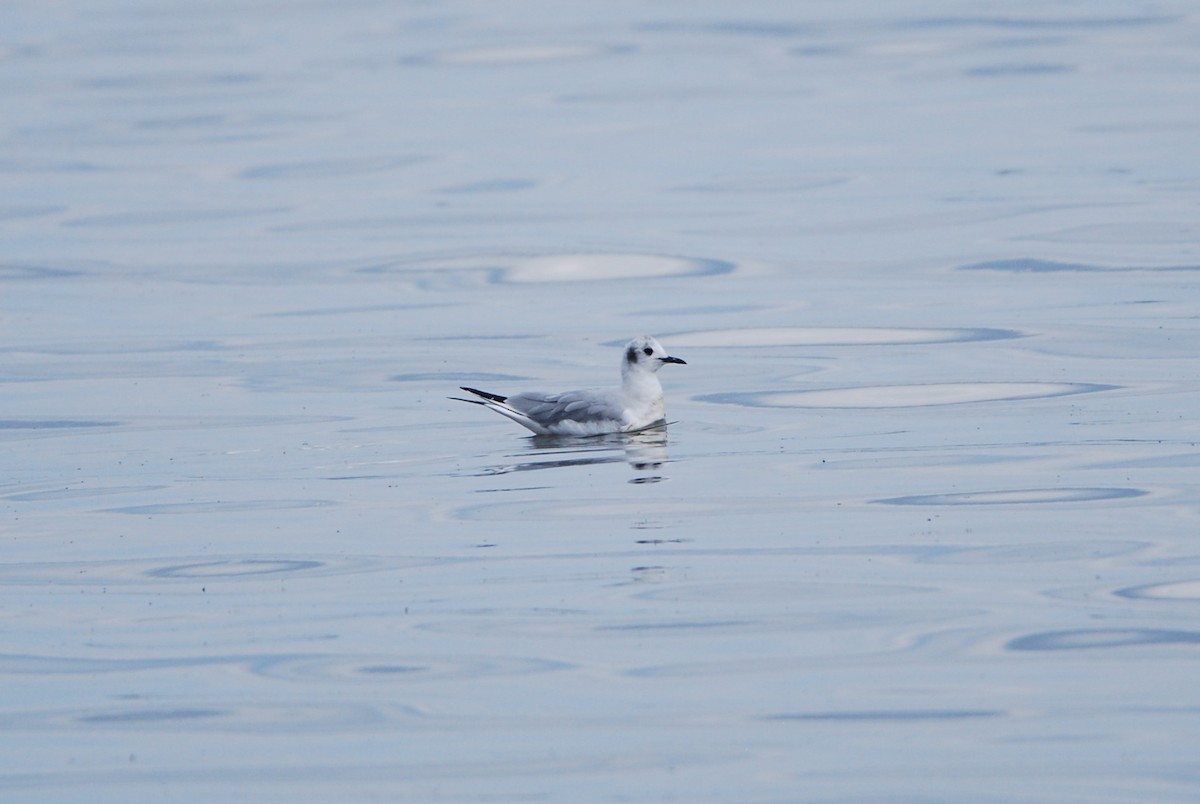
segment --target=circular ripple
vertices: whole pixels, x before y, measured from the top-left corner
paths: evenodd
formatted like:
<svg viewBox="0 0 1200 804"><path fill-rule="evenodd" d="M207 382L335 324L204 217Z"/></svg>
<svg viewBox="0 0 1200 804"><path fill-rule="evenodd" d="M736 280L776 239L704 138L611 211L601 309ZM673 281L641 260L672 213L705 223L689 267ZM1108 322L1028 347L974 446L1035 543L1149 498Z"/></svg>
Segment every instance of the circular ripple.
<svg viewBox="0 0 1200 804"><path fill-rule="evenodd" d="M1126 598L1153 600L1173 600L1200 601L1200 579L1159 584L1153 584L1127 588L1115 591L1115 594Z"/></svg>
<svg viewBox="0 0 1200 804"><path fill-rule="evenodd" d="M919 495L873 500L874 503L894 505L928 505L932 506L1030 504L1091 502L1095 501L1130 498L1144 496L1150 492L1141 489L1116 487L1084 487L1078 488L1023 489Z"/></svg>
<svg viewBox="0 0 1200 804"><path fill-rule="evenodd" d="M496 48L485 48L447 51L426 56L402 59L402 63L465 66L492 66L534 64L589 59L627 51L624 47L564 43Z"/></svg>
<svg viewBox="0 0 1200 804"><path fill-rule="evenodd" d="M653 278L718 275L733 272L736 267L734 263L718 260L635 253L565 253L549 255L486 255L391 262L359 268L358 272L415 275L423 273L484 272L492 283L530 284L616 280L641 280Z"/></svg>
<svg viewBox="0 0 1200 804"><path fill-rule="evenodd" d="M263 164L246 169L239 174L241 178L252 179L301 179L305 180L350 177L365 174L374 174L394 170L424 161L427 157L415 155L371 157L358 157L313 161Z"/></svg>
<svg viewBox="0 0 1200 804"><path fill-rule="evenodd" d="M570 663L546 659L504 656L409 656L401 657L336 655L324 657L300 657L263 663L254 670L259 674L268 677L299 681L360 681L366 683L394 683L398 681L421 681L518 675L558 671L574 667Z"/></svg>
<svg viewBox="0 0 1200 804"><path fill-rule="evenodd" d="M274 500L246 500L153 504L104 509L108 513L116 513L148 515L226 513L299 509L331 506L338 504L332 500L306 499L276 499Z"/></svg>
<svg viewBox="0 0 1200 804"><path fill-rule="evenodd" d="M847 721L851 722L872 721L895 722L941 720L951 721L966 719L1003 717L1008 714L1001 710L979 710L939 709L937 710L859 710L783 713L764 716L764 720L777 721Z"/></svg>
<svg viewBox="0 0 1200 804"><path fill-rule="evenodd" d="M932 591L927 587L910 586L894 584L850 583L841 584L799 581L795 582L770 582L750 584L739 582L685 585L673 584L667 588L653 589L637 594L636 598L647 600L690 601L702 602L716 600L745 602L790 600L831 600L840 599L861 600L869 598L890 597L925 593Z"/></svg>
<svg viewBox="0 0 1200 804"><path fill-rule="evenodd" d="M761 328L706 330L669 334L671 345L686 347L742 347L872 345L887 345L953 343L1007 339L1023 337L1023 333L1014 330L977 328L887 328L865 327L769 327Z"/></svg>
<svg viewBox="0 0 1200 804"><path fill-rule="evenodd" d="M143 729L150 723L157 730L176 728L193 732L200 730L252 733L295 733L297 729L325 731L338 728L359 728L389 720L407 720L416 716L416 711L407 706L391 706L381 709L371 705L314 703L291 701L285 704L245 704L214 706L168 706L149 700L137 700L124 705L95 709L28 710L6 713L6 725L24 730L77 732L81 727L98 726L107 729L126 727L132 730Z"/></svg>
<svg viewBox="0 0 1200 804"><path fill-rule="evenodd" d="M212 561L165 567L149 571L147 575L160 578L199 578L203 579L239 577L297 573L317 569L324 566L323 562L312 560L248 559Z"/></svg>
<svg viewBox="0 0 1200 804"><path fill-rule="evenodd" d="M161 584L173 581L187 581L220 579L228 581L242 580L249 582L266 577L275 578L302 574L308 577L323 577L407 569L426 566L436 562L428 560L381 559L373 556L346 557L321 555L296 557L265 556L177 557L170 559L157 558L121 561L92 561L0 564L0 586L35 585L115 586Z"/></svg>
<svg viewBox="0 0 1200 804"><path fill-rule="evenodd" d="M1146 549L1147 543L1128 541L1095 542L1090 540L1085 542L1048 542L955 549L917 559L924 563L993 566L1004 564L1041 564L1049 562L1071 562L1128 555Z"/></svg>
<svg viewBox="0 0 1200 804"><path fill-rule="evenodd" d="M159 485L148 485L144 486L72 487L50 489L39 491L29 491L6 495L3 499L26 502L31 501L54 500L63 500L133 493L141 493L160 490L168 487Z"/></svg>
<svg viewBox="0 0 1200 804"><path fill-rule="evenodd" d="M1080 629L1029 634L1012 640L1005 647L1010 650L1037 651L1079 650L1159 645L1200 645L1200 632L1164 629Z"/></svg>
<svg viewBox="0 0 1200 804"><path fill-rule="evenodd" d="M517 263L504 274L506 281L520 283L566 282L620 279L640 279L724 273L732 270L732 264L711 260L699 260L675 257L637 254L575 254L528 258Z"/></svg>
<svg viewBox="0 0 1200 804"><path fill-rule="evenodd" d="M701 401L757 407L790 408L829 408L874 409L937 406L972 403L1037 399L1113 390L1119 386L1081 383L1005 382L989 383L952 383L840 388L804 391L741 392L704 395L695 398Z"/></svg>
<svg viewBox="0 0 1200 804"><path fill-rule="evenodd" d="M248 207L244 208L220 208L187 210L169 209L157 209L128 212L98 214L66 220L62 225L69 227L124 227L167 226L191 224L199 224L271 215L289 210L282 207Z"/></svg>

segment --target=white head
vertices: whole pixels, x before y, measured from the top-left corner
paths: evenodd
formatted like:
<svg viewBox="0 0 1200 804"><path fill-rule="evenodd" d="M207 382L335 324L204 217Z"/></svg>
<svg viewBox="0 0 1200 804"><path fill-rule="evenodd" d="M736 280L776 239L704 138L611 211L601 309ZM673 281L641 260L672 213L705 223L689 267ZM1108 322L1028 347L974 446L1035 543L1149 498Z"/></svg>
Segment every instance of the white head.
<svg viewBox="0 0 1200 804"><path fill-rule="evenodd" d="M668 355L659 342L651 336L643 335L631 340L626 346L622 363L622 373L634 370L657 372L665 363L672 363L686 365L684 360Z"/></svg>

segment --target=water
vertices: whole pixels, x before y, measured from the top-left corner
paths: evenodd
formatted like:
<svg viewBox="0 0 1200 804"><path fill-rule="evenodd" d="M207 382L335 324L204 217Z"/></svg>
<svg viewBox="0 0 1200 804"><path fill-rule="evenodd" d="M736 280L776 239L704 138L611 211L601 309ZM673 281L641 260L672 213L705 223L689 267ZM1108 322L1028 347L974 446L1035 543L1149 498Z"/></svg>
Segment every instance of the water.
<svg viewBox="0 0 1200 804"><path fill-rule="evenodd" d="M1198 20L1188 3L1023 3L694 4L153 4L7 4L0 47L0 291L3 647L0 651L0 795L20 801L302 800L1173 801L1198 797L1200 582L1197 393L1200 149ZM646 331L689 364L662 371L670 428L635 438L536 440L497 415L446 399L462 383L503 392L613 384L622 342Z"/></svg>

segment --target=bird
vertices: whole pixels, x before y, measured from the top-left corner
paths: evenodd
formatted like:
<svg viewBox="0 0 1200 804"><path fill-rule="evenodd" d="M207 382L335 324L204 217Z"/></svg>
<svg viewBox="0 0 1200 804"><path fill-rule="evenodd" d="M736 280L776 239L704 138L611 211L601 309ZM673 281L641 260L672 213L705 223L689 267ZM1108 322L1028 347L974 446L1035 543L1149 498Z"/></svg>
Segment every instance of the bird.
<svg viewBox="0 0 1200 804"><path fill-rule="evenodd" d="M621 363L621 386L615 389L570 391L559 393L526 392L505 396L465 386L459 387L478 399L450 398L456 400L484 406L516 422L538 435L589 436L635 432L665 423L663 391L656 373L665 364L687 365L684 360L668 355L659 342L648 334L631 339L625 346Z"/></svg>

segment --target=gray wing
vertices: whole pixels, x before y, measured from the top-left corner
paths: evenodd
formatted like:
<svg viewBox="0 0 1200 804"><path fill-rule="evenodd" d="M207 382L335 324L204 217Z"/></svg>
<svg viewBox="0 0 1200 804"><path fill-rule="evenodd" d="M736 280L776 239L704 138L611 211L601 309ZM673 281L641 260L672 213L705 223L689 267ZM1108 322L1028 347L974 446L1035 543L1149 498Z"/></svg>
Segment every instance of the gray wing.
<svg viewBox="0 0 1200 804"><path fill-rule="evenodd" d="M584 423L596 423L608 421L623 422L625 407L615 392L581 390L554 394L527 392L508 397L506 401L508 405L524 414L537 423L550 427L565 421Z"/></svg>

